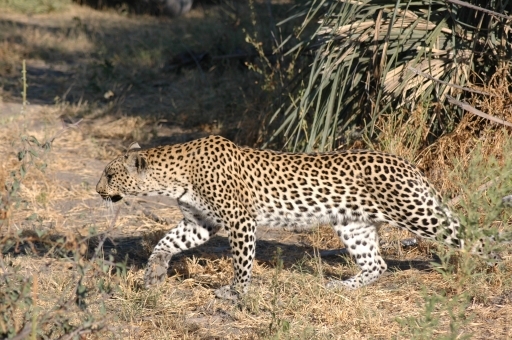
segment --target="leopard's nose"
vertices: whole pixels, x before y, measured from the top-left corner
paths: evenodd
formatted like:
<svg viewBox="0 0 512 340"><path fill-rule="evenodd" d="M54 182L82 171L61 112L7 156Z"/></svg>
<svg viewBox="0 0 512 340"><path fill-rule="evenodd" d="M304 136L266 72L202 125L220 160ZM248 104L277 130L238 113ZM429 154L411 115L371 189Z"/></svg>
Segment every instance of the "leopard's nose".
<svg viewBox="0 0 512 340"><path fill-rule="evenodd" d="M106 189L107 185L107 183L106 179L104 175L103 174L97 184L96 189L97 193L101 195L102 197L106 195L107 195Z"/></svg>

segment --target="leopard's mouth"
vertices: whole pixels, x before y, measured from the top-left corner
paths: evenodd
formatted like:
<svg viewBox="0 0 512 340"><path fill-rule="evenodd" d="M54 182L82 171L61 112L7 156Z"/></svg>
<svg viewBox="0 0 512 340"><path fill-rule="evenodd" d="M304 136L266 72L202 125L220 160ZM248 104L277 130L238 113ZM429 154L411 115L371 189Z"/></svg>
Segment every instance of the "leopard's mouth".
<svg viewBox="0 0 512 340"><path fill-rule="evenodd" d="M101 195L101 197L105 200L110 200L115 203L123 199L123 196L119 195L115 195L111 196L107 195Z"/></svg>

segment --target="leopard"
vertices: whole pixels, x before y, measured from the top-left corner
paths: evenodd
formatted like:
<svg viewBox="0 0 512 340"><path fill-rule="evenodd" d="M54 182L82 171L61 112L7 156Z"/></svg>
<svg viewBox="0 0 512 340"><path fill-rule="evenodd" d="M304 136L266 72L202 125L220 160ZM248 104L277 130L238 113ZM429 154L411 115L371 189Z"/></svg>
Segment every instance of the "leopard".
<svg viewBox="0 0 512 340"><path fill-rule="evenodd" d="M214 292L218 298L235 300L246 293L250 284L256 249L256 231L259 225L274 228L304 228L330 224L361 271L357 275L343 280L334 279L327 282L325 286L330 289L338 288L355 289L374 283L388 268L380 253L378 230L384 224L403 229L423 238L440 241L459 250L464 248L463 234L460 221L448 207L423 173L413 164L398 156L366 149L310 153L294 153L242 147L220 136L210 136L184 143L145 149L136 146L112 161L105 168L95 189L104 200L117 202L128 196L145 196L164 195L176 200L184 218L158 242L149 257L144 276L144 284L147 289L165 281L171 258L179 253L203 244L221 230L226 230L231 250L234 277L231 284L218 288Z"/></svg>

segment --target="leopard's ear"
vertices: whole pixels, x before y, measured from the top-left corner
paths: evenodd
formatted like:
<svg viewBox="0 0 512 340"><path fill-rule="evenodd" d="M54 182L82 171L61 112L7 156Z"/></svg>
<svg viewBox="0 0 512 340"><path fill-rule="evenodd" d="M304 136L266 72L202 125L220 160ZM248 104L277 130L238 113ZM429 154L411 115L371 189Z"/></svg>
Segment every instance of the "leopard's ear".
<svg viewBox="0 0 512 340"><path fill-rule="evenodd" d="M130 174L133 175L137 174L138 176L144 175L147 168L147 160L144 155L143 155L139 152L134 152L132 151L127 153L124 158L124 163L125 167Z"/></svg>
<svg viewBox="0 0 512 340"><path fill-rule="evenodd" d="M136 142L132 142L128 148L128 150L139 149L141 148L140 145Z"/></svg>
<svg viewBox="0 0 512 340"><path fill-rule="evenodd" d="M128 158L129 154L131 150L140 149L141 149L140 145L136 142L132 142L128 147L126 150L125 154L125 158Z"/></svg>

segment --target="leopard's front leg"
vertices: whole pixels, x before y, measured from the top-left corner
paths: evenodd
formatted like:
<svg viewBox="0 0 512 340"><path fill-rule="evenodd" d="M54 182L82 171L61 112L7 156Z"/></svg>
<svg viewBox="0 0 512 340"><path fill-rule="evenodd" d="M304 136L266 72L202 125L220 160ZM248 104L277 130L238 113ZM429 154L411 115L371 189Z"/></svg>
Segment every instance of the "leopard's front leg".
<svg viewBox="0 0 512 340"><path fill-rule="evenodd" d="M256 230L256 222L242 205L233 209L234 213L230 216L234 218L225 224L229 226L229 241L233 259L234 277L232 285L222 287L214 291L216 296L223 299L233 300L237 300L240 295L246 293L251 280L253 263L255 256L256 238L255 234Z"/></svg>
<svg viewBox="0 0 512 340"><path fill-rule="evenodd" d="M186 250L197 246L204 243L219 230L219 227L212 226L207 224L202 224L183 218L176 227L172 229L158 242L149 258L147 267L144 276L144 282L146 289L164 281L166 277L170 259L174 255Z"/></svg>

